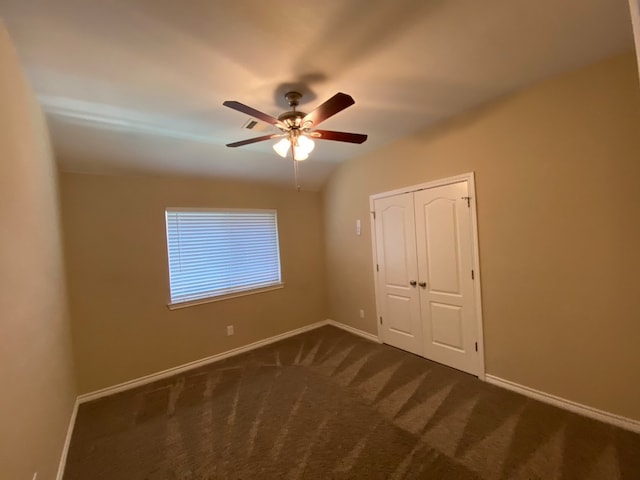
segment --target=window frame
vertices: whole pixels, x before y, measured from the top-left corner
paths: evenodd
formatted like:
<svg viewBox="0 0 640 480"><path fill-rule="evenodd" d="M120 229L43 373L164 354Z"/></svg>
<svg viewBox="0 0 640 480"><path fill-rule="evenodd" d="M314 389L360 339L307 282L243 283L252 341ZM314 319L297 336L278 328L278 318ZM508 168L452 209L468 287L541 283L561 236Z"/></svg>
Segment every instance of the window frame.
<svg viewBox="0 0 640 480"><path fill-rule="evenodd" d="M267 292L284 288L285 284L282 278L282 261L280 249L280 239L277 209L226 208L186 207L166 207L164 211L165 232L166 242L166 252L168 288L168 298L167 307L171 310L180 309L198 305ZM177 212L194 213L203 212L218 213L238 213L242 212L253 213L271 213L274 215L275 227L275 240L277 247L278 269L280 281L265 286L243 290L225 294L219 294L191 300L173 301L171 291L171 267L169 237L169 229L168 214Z"/></svg>

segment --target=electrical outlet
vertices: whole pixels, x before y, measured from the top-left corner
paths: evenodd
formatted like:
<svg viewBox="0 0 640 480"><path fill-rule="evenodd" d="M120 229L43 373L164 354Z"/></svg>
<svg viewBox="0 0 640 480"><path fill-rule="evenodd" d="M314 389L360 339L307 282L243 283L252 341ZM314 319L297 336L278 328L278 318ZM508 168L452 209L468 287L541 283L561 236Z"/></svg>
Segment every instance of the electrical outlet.
<svg viewBox="0 0 640 480"><path fill-rule="evenodd" d="M365 318L365 313L363 309L360 309L359 314L360 314L360 318Z"/></svg>
<svg viewBox="0 0 640 480"><path fill-rule="evenodd" d="M233 325L229 325L228 327L227 325L227 335L229 336L234 335L234 327Z"/></svg>

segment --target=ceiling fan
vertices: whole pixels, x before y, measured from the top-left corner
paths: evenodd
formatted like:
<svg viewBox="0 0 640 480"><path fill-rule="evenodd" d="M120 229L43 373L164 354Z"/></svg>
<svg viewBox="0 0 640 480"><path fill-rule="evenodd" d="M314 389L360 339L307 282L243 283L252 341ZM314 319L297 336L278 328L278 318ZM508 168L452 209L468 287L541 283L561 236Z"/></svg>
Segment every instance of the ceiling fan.
<svg viewBox="0 0 640 480"><path fill-rule="evenodd" d="M292 110L283 113L276 118L236 101L224 101L223 105L230 108L258 119L277 127L282 132L262 136L227 144L226 147L238 147L275 138L282 139L272 147L281 156L285 158L290 147L295 169L296 181L297 185L297 170L298 162L306 159L315 146L311 138L360 144L367 140L367 135L361 134L315 129L319 124L355 103L352 97L344 93L338 93L308 114L296 110L302 96L299 92L291 91L285 94L285 99Z"/></svg>

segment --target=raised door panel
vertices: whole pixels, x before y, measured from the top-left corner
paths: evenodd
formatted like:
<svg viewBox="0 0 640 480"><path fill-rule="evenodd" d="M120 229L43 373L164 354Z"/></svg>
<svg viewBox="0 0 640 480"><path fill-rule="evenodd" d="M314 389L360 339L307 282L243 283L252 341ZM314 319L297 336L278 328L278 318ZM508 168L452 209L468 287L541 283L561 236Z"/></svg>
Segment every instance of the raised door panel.
<svg viewBox="0 0 640 480"><path fill-rule="evenodd" d="M454 305L435 302L431 302L429 306L429 318L431 323L432 341L435 344L443 347L456 349L462 352L464 351L463 319L461 307Z"/></svg>
<svg viewBox="0 0 640 480"><path fill-rule="evenodd" d="M427 254L429 266L427 274L427 278L431 291L453 295L460 295L461 290L460 279L459 249L455 200L448 198L436 198L423 207Z"/></svg>
<svg viewBox="0 0 640 480"><path fill-rule="evenodd" d="M411 264L413 262L409 257L413 256L415 259L415 253L407 250L413 250L412 242L408 241L413 232L407 232L407 229L412 229L412 222L407 221L407 206L400 204L392 204L381 210L380 221L382 225L382 253L381 264L385 266L384 277L386 285L392 287L405 288L409 286L409 278L411 271L416 271Z"/></svg>
<svg viewBox="0 0 640 480"><path fill-rule="evenodd" d="M412 323L412 299L407 296L401 296L388 294L386 298L386 310L384 318L385 323L388 329L394 333L403 335L412 336L414 335L414 326Z"/></svg>

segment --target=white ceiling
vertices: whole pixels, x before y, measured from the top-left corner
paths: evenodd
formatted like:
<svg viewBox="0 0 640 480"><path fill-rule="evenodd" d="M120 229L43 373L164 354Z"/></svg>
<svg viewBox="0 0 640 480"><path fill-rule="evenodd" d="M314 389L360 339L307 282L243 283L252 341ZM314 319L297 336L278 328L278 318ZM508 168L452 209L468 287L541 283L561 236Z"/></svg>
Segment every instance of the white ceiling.
<svg viewBox="0 0 640 480"><path fill-rule="evenodd" d="M224 144L268 133L241 129L249 117L222 106L223 100L236 100L274 116L288 109L282 96L291 84L305 93L300 110L308 112L340 90L353 96L356 104L321 124L326 129L369 134L368 142L358 145L318 140L310 159L301 164L302 189L318 190L339 163L532 83L634 48L628 0L327 0L321 1L239 0L1 0L0 13L13 38L22 61L50 121L53 142L62 170L78 172L180 174L237 178L293 186L291 163L272 152L273 140L231 150Z"/></svg>

